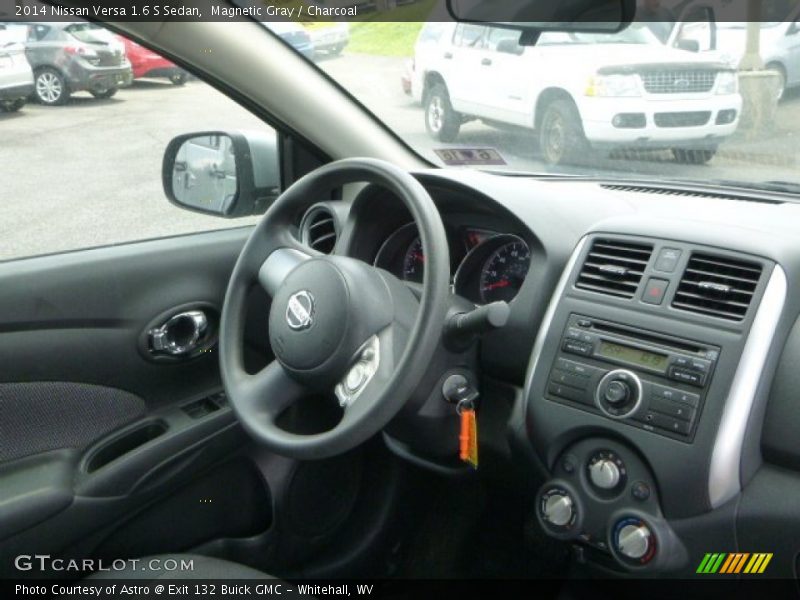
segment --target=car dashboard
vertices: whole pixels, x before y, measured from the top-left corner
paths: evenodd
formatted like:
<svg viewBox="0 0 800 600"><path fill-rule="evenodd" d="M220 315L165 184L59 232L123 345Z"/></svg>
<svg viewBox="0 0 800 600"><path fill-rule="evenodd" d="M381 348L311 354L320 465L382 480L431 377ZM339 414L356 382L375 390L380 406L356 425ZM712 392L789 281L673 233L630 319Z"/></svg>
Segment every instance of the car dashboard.
<svg viewBox="0 0 800 600"><path fill-rule="evenodd" d="M531 515L548 535L571 544L580 562L605 572L682 577L693 574L705 552L773 552L771 572L785 576L794 573L800 511L790 510L786 499L800 494L800 451L793 433L800 420L790 381L796 381L795 368L785 362L800 352L796 280L800 274L799 205L778 199L723 191L664 189L654 185L560 179L545 180L462 171L429 171L416 175L437 203L449 238L453 295L473 306L504 299L511 306L507 326L483 336L473 358L460 357L434 367L438 374L459 371L472 373L480 387L481 444L489 456L487 469L506 468L538 488L530 503ZM343 202L331 203L346 251L414 285L421 281L425 256L409 214L384 190L369 186ZM407 412L425 416L426 427L394 425L385 433L389 447L418 464L445 464L446 445L436 450L436 438L452 434L453 422L439 391L410 404Z"/></svg>

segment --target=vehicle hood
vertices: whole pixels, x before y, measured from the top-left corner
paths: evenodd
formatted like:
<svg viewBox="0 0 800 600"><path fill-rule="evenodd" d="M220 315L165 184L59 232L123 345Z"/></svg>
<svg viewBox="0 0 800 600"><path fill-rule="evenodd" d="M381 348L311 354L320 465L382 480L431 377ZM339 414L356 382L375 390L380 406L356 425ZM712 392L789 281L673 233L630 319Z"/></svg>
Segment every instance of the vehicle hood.
<svg viewBox="0 0 800 600"><path fill-rule="evenodd" d="M566 68L573 68L587 70L597 70L603 68L652 66L685 65L716 67L720 66L716 58L704 53L697 53L655 45L643 44L566 44L562 45L541 45L542 58L560 62Z"/></svg>

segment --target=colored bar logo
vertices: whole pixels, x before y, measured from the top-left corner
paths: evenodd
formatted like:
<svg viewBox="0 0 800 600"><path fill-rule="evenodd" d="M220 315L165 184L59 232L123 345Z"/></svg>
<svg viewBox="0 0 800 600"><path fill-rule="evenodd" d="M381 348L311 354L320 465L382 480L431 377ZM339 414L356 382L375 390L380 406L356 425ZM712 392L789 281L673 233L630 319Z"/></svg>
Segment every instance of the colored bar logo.
<svg viewBox="0 0 800 600"><path fill-rule="evenodd" d="M699 574L760 574L764 573L773 556L773 553L706 553L696 571Z"/></svg>

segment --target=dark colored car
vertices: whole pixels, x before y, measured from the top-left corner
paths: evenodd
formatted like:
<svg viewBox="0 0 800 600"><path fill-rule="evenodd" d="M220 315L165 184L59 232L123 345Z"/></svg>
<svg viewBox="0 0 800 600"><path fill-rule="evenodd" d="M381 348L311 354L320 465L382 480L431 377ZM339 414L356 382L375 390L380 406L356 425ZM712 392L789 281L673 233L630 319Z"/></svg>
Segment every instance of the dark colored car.
<svg viewBox="0 0 800 600"><path fill-rule="evenodd" d="M63 23L33 23L29 25L28 40L26 44L26 55L34 71L35 88L34 95L41 104L52 105L64 104L74 92L87 91L97 98L109 98L115 94L120 86L130 83L133 77L130 63L125 54L124 46L115 35L103 28L91 23L81 22Z"/></svg>
<svg viewBox="0 0 800 600"><path fill-rule="evenodd" d="M162 56L137 43L122 36L117 37L124 45L125 53L131 65L134 79L145 78L166 78L176 85L182 85L187 82L188 73Z"/></svg>
<svg viewBox="0 0 800 600"><path fill-rule="evenodd" d="M262 24L283 40L298 52L307 58L313 59L315 52L315 48L310 35L307 30L300 25L290 21L275 21L273 22L265 22Z"/></svg>

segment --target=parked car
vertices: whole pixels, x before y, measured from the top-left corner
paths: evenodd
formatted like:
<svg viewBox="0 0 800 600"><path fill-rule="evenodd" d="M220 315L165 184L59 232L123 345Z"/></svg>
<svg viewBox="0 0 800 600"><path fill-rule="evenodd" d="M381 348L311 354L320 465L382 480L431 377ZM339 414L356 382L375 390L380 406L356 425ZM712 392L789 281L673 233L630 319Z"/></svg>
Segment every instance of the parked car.
<svg viewBox="0 0 800 600"><path fill-rule="evenodd" d="M65 103L74 92L87 91L97 98L109 98L116 94L119 87L131 83L133 75L131 65L125 54L124 45L109 31L93 23L81 22L61 22L41 23L37 22L28 24L28 40L26 44L26 55L34 72L35 84L34 95L39 102L46 105L60 105Z"/></svg>
<svg viewBox="0 0 800 600"><path fill-rule="evenodd" d="M792 17L780 22L766 22L760 23L759 53L763 64L767 69L775 71L779 76L777 90L778 100L783 97L785 90L800 86L800 30L797 20L800 15L796 12ZM744 46L747 35L747 22L719 22L714 25L715 29L715 43L707 52L734 67L738 67L743 57L741 50ZM706 25L687 24L683 36L677 43L685 43L693 38L701 45L705 34Z"/></svg>
<svg viewBox="0 0 800 600"><path fill-rule="evenodd" d="M405 61L403 72L401 76L401 87L405 95L412 95L412 84L413 74L415 69L415 65L413 60Z"/></svg>
<svg viewBox="0 0 800 600"><path fill-rule="evenodd" d="M738 68L743 56L746 43L748 23L735 20L742 17L741 6L712 0L695 0L683 3L672 11L676 16L674 21L656 24L668 30L663 40L665 45L698 53L710 59L719 60L733 68ZM800 17L800 6L782 5L778 3L765 3L762 8L764 12L760 23L759 52L762 65L778 74L777 96L781 100L786 89L800 86L800 27L797 22Z"/></svg>
<svg viewBox="0 0 800 600"><path fill-rule="evenodd" d="M348 23L344 22L322 22L318 23L310 23L305 26L308 33L315 52L321 54L325 54L335 56L341 54L345 47L348 45L350 36Z"/></svg>
<svg viewBox="0 0 800 600"><path fill-rule="evenodd" d="M10 113L16 111L24 106L26 99L33 91L33 72L25 56L24 37L20 39L15 34L15 28L0 24L0 109Z"/></svg>
<svg viewBox="0 0 800 600"><path fill-rule="evenodd" d="M267 28L291 46L298 52L307 58L314 59L315 48L308 31L296 22L288 21L269 21L261 23Z"/></svg>
<svg viewBox="0 0 800 600"><path fill-rule="evenodd" d="M704 163L712 158L720 142L736 130L742 102L734 69L697 55L662 45L644 25L635 25L614 36L585 33L545 33L534 47L520 47L518 31L480 25L431 24L422 31L415 51L412 95L425 105L425 126L431 137L444 142L454 142L463 123L476 118L491 124L514 125L537 131L541 156L552 165L579 157L589 148L671 149L679 162ZM600 43L604 52L596 51Z"/></svg>
<svg viewBox="0 0 800 600"><path fill-rule="evenodd" d="M137 43L123 36L117 36L124 46L126 56L131 64L134 79L145 78L167 78L174 84L180 86L185 84L188 78L188 73L164 57Z"/></svg>

